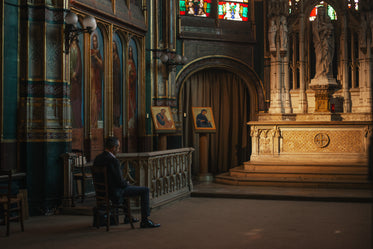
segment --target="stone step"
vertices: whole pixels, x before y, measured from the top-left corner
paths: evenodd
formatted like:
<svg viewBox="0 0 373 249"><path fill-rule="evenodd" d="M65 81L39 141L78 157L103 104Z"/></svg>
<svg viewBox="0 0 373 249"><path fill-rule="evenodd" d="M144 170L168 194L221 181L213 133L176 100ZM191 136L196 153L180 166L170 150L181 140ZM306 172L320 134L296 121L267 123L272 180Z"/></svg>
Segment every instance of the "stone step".
<svg viewBox="0 0 373 249"><path fill-rule="evenodd" d="M332 165L334 166L306 165L290 165L292 166L286 165L287 166L279 165L250 165L246 164L243 166L234 168L229 171L233 173L235 172L240 173L254 173L252 172L260 173L258 172L267 173L295 173L328 174L341 174L362 175L367 175L369 170L367 166L338 166Z"/></svg>
<svg viewBox="0 0 373 249"><path fill-rule="evenodd" d="M215 182L224 184L235 185L260 186L269 186L304 187L331 188L336 188L367 189L372 187L372 183L365 179L342 179L314 178L290 177L279 177L275 175L267 176L268 177L262 176L238 177L232 176L228 173L224 173L215 177Z"/></svg>
<svg viewBox="0 0 373 249"><path fill-rule="evenodd" d="M307 180L312 181L322 180L323 181L346 180L363 180L367 179L367 174L357 174L335 173L312 173L306 172L302 173L290 172L283 173L275 172L277 173L269 172L258 172L236 171L231 171L230 176L239 178L254 179L260 178L270 179L293 180L297 180L303 181Z"/></svg>

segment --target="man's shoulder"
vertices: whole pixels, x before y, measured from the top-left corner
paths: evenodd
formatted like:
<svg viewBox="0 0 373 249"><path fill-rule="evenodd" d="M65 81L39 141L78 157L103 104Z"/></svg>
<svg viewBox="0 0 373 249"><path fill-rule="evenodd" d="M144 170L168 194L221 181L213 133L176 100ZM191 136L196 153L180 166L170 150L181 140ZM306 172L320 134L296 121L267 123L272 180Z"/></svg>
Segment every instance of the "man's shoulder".
<svg viewBox="0 0 373 249"><path fill-rule="evenodd" d="M106 163L112 158L108 152L105 151L96 156L96 158L94 160L94 165L98 165L101 164Z"/></svg>

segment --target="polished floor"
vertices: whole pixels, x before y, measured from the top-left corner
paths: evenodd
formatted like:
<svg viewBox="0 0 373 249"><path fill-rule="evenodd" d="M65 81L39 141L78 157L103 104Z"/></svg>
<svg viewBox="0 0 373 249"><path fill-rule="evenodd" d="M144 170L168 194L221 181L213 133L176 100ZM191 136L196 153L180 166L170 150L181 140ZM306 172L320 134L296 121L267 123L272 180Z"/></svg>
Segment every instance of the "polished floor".
<svg viewBox="0 0 373 249"><path fill-rule="evenodd" d="M5 230L4 226L0 226L0 248L118 248L181 249L188 248L193 249L204 248L218 249L222 248L237 249L243 248L270 249L371 249L373 244L372 213L372 190L334 190L258 187L246 187L228 186L211 183L209 184L196 184L192 196L152 210L152 220L161 223L161 227L156 229L140 229L139 224L135 224L136 229L132 230L129 225L113 226L108 233L104 228L97 229L92 226L92 217L87 215L57 215L32 217L25 221L25 232L21 233L18 224L12 224L12 232L9 238L4 236Z"/></svg>

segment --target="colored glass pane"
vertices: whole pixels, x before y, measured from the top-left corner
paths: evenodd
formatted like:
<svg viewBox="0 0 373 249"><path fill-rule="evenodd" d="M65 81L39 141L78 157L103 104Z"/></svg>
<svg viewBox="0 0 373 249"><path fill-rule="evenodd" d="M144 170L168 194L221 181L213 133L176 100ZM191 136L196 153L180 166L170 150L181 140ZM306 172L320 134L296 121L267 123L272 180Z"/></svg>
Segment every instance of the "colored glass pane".
<svg viewBox="0 0 373 249"><path fill-rule="evenodd" d="M242 3L244 0L240 1L219 1L218 8L218 13L219 19L231 20L236 21L248 21L248 4Z"/></svg>
<svg viewBox="0 0 373 249"><path fill-rule="evenodd" d="M179 3L180 15L185 15L186 11L186 9L185 0L180 0Z"/></svg>
<svg viewBox="0 0 373 249"><path fill-rule="evenodd" d="M309 18L310 21L314 21L316 18L318 12L318 8L323 6L327 8L327 11L328 15L331 19L332 20L337 20L337 16L336 12L332 6L327 4L318 4L320 5L316 5L311 12Z"/></svg>
<svg viewBox="0 0 373 249"><path fill-rule="evenodd" d="M180 0L179 3L180 15L189 15L203 17L209 17L211 12L211 4L212 0Z"/></svg>
<svg viewBox="0 0 373 249"><path fill-rule="evenodd" d="M230 2L244 3L248 3L248 0L230 0Z"/></svg>
<svg viewBox="0 0 373 249"><path fill-rule="evenodd" d="M354 7L354 8L357 12L359 9L359 0L349 0L348 7L348 8L352 8L353 5Z"/></svg>

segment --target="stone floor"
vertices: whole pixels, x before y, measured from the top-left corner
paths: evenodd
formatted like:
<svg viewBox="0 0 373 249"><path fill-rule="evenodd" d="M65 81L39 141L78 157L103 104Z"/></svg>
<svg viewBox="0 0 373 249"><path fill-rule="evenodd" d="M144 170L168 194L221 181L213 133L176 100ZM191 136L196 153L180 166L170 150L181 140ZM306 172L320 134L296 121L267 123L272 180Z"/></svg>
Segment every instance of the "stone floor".
<svg viewBox="0 0 373 249"><path fill-rule="evenodd" d="M372 230L373 219L372 190L308 189L261 187L243 187L222 185L213 183L200 183L195 185L192 196L152 210L152 220L161 223L161 227L156 229L139 229L139 225L135 223L136 229L132 230L129 225L112 226L110 231L106 233L105 228L96 229L92 225L92 217L87 215L59 215L30 217L25 223L25 232L21 233L18 224L11 224L12 230L10 237L4 237L5 230L4 226L0 226L0 248L117 248L182 249L186 248L195 249L204 248L218 249L222 248L289 249L371 249L373 245Z"/></svg>

